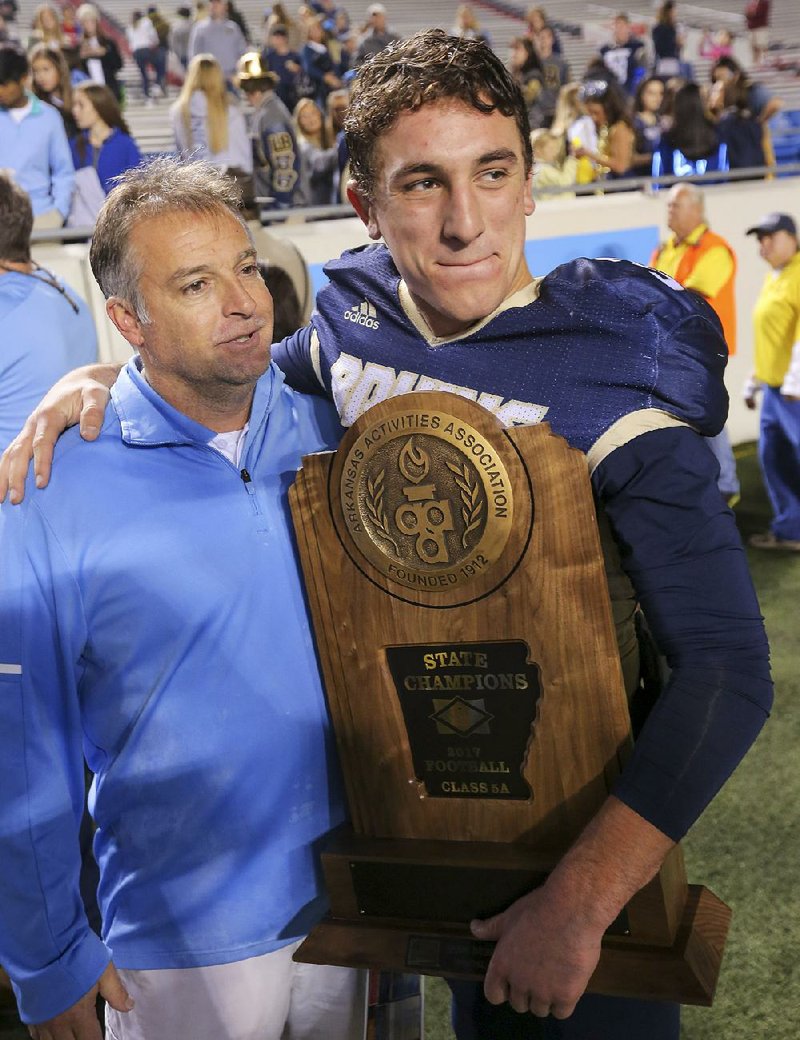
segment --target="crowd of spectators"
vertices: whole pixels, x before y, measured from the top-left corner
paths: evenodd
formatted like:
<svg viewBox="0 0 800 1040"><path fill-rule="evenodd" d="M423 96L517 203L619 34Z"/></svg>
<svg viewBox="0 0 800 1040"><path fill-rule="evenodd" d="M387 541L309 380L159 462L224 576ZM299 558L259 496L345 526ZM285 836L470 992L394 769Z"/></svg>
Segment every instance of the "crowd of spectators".
<svg viewBox="0 0 800 1040"><path fill-rule="evenodd" d="M144 104L156 105L166 97L168 79L183 88L168 117L178 154L208 158L241 182L246 197L264 209L337 203L343 199L341 172L347 160L340 130L349 84L360 64L398 38L383 3L370 4L363 24L355 25L346 7L334 0L269 4L261 26L253 31L231 0L197 0L194 8L180 6L169 19L155 5L132 10L124 41L139 70ZM698 83L683 53L685 41L675 0L663 0L649 34L637 29L623 11L613 18L609 38L578 77L565 60L559 31L540 6L528 9L524 32L512 40L506 60L526 99L537 159L534 183L540 187L635 177L690 174L765 166L773 162L767 122L782 105L732 57L730 36L704 40L700 52L714 54L709 83ZM13 108L0 112L0 164L14 167L11 141L38 126L35 99L58 110L69 147L56 149L79 163L87 153L100 188L140 156L124 124L119 34L105 30L95 7L43 4L36 9L26 46L31 80L20 79ZM470 3L458 7L452 33L492 43ZM752 0L747 13L754 59L764 53L764 0ZM91 129L77 118L75 108L95 110L98 98L103 112ZM75 213L63 212L63 190L55 215L51 207L48 223L75 222ZM79 183L72 200L82 219L89 211ZM83 81L104 88L104 93L77 90ZM103 197L89 174L96 202Z"/></svg>
<svg viewBox="0 0 800 1040"><path fill-rule="evenodd" d="M716 51L708 82L697 82L692 65L684 59L684 37L675 0L663 0L648 39L636 33L626 12L614 16L610 40L599 48L580 79L571 80L564 60L556 64L558 37L541 8L530 9L528 34L512 44L511 65L529 102L537 164L534 184L540 187L637 177L679 176L764 167L774 162L767 121L783 107L780 99L771 95L732 55L730 46ZM553 104L551 90L560 92Z"/></svg>
<svg viewBox="0 0 800 1040"><path fill-rule="evenodd" d="M103 26L97 7L89 3L63 9L45 2L36 8L25 48L18 32L7 33L0 45L0 166L11 169L19 185L30 194L36 228L55 228L66 224L80 225L91 223L116 176L142 160L122 114L123 93L119 75L124 60L114 34Z"/></svg>
<svg viewBox="0 0 800 1040"><path fill-rule="evenodd" d="M123 61L120 44L129 51L138 69L144 104L154 107L167 98L168 82L177 83L181 92L168 113L176 152L187 159L202 156L240 181L246 200L257 209L340 202L340 165L346 161L340 132L351 78L361 63L400 37L389 28L387 9L380 3L370 4L363 25L354 25L346 8L331 0L315 0L292 9L279 1L267 8L262 25L254 34L232 0L198 0L194 9L180 6L170 20L155 5L132 10L124 35L105 25L96 8L86 2L77 8L47 2L36 8L26 42L12 25L0 40L0 165L11 168L23 188L32 191L37 227L82 223L95 214L114 177L142 159L122 114L126 100L119 76ZM476 22L465 5L462 13L466 32ZM22 154L30 170L15 159ZM30 145L20 150L21 137Z"/></svg>

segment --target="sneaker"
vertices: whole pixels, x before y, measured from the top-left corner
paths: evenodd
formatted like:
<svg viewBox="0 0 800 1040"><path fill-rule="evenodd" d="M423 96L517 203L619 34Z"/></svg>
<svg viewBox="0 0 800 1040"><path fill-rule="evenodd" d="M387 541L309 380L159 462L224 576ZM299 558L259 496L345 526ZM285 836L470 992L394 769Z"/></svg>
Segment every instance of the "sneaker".
<svg viewBox="0 0 800 1040"><path fill-rule="evenodd" d="M776 536L772 531L763 533L755 534L748 539L748 544L753 548L760 549L784 551L789 552L800 552L800 540L788 539L783 539Z"/></svg>

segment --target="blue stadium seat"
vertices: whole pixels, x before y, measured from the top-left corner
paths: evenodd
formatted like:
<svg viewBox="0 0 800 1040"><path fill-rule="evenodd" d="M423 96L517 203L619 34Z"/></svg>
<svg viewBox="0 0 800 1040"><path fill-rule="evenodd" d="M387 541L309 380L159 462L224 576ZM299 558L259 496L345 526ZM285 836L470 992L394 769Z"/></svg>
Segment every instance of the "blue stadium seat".
<svg viewBox="0 0 800 1040"><path fill-rule="evenodd" d="M780 111L769 122L775 159L778 164L800 162L800 110Z"/></svg>

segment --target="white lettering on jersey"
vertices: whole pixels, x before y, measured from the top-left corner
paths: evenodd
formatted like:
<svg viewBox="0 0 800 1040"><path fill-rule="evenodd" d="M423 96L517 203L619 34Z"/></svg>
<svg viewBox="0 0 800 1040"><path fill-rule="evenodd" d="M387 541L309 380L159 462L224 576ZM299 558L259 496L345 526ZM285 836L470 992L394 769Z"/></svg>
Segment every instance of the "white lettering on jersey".
<svg viewBox="0 0 800 1040"><path fill-rule="evenodd" d="M332 367L332 394L343 425L348 427L366 410L379 402L414 391L427 390L445 390L476 401L496 416L505 426L532 425L543 420L548 410L548 406L513 400L506 400L498 395L487 393L407 371L397 372L392 368L372 362L363 363L356 357L341 353Z"/></svg>

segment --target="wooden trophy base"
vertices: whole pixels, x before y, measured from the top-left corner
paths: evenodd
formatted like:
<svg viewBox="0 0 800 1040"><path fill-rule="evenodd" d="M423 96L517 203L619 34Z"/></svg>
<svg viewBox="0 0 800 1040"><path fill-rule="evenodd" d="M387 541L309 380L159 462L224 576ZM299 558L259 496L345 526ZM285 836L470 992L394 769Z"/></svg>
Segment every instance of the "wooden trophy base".
<svg viewBox="0 0 800 1040"><path fill-rule="evenodd" d="M495 943L472 939L467 923L472 919L492 916L545 880L557 857L545 856L530 847L488 843L369 839L344 832L322 856L332 915L314 929L295 954L295 960L477 980L483 980ZM649 916L657 880L643 890L607 931L600 961L588 986L591 993L711 1006L732 911L704 886L668 886L678 893L673 926L660 936Z"/></svg>

